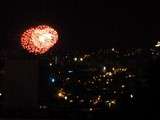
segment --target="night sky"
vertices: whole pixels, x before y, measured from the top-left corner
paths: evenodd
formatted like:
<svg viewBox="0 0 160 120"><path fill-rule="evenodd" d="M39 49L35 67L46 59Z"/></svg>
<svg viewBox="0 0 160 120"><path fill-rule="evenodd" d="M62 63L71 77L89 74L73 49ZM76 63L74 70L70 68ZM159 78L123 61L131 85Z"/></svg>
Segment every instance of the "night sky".
<svg viewBox="0 0 160 120"><path fill-rule="evenodd" d="M62 0L54 0L50 1L44 0L36 0L29 1L19 0L5 0L5 2L0 4L0 13L1 17L0 21L1 25L0 42L0 49L10 51L7 53L13 52L15 56L17 53L21 56L25 56L25 52L23 53L19 43L21 34L27 29L33 26L45 24L46 25L52 26L58 31L60 39L56 46L59 50L72 49L70 50L79 49L93 49L118 47L119 48L149 48L153 46L156 42L156 40L160 40L160 8L158 3L157 6L145 3L122 3L121 1L118 3L110 3L104 2L107 0L99 1L101 0L87 2L87 0Z"/></svg>
<svg viewBox="0 0 160 120"><path fill-rule="evenodd" d="M54 0L49 2L49 1L40 0L38 1L9 1L5 3L1 4L1 22L1 42L0 46L6 49L13 48L18 48L18 41L23 31L30 27L34 25L45 24L50 25L56 28L59 33L60 37L60 41L57 45L61 48L65 48L69 49L76 48L80 49L93 48L103 48L118 47L122 48L139 47L150 47L154 42L153 40L160 38L160 27L159 8L155 6L133 3L116 3L112 4L102 1L98 1L96 2L92 1L88 2L84 0L64 1Z"/></svg>

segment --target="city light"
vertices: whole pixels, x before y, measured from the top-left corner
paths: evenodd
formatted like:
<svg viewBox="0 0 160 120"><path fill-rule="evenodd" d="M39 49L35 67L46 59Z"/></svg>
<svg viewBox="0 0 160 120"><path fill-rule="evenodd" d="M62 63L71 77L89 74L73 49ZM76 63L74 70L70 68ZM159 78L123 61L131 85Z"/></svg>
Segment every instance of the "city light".
<svg viewBox="0 0 160 120"><path fill-rule="evenodd" d="M116 94L118 92L115 91L112 93Z"/></svg>
<svg viewBox="0 0 160 120"><path fill-rule="evenodd" d="M51 80L53 84L55 81L55 79L53 78Z"/></svg>
<svg viewBox="0 0 160 120"><path fill-rule="evenodd" d="M89 111L93 111L93 108L90 108Z"/></svg>
<svg viewBox="0 0 160 120"><path fill-rule="evenodd" d="M39 105L40 109L47 109L47 106L45 105L40 105L40 107Z"/></svg>
<svg viewBox="0 0 160 120"><path fill-rule="evenodd" d="M59 97L63 97L64 96L61 92L59 93L58 94Z"/></svg>
<svg viewBox="0 0 160 120"><path fill-rule="evenodd" d="M80 61L83 61L83 58L80 58Z"/></svg>
<svg viewBox="0 0 160 120"><path fill-rule="evenodd" d="M106 70L106 66L103 66L103 72L107 71Z"/></svg>
<svg viewBox="0 0 160 120"><path fill-rule="evenodd" d="M108 80L106 83L107 84L109 84Z"/></svg>
<svg viewBox="0 0 160 120"><path fill-rule="evenodd" d="M70 80L69 76L68 78L67 76L66 80Z"/></svg>
<svg viewBox="0 0 160 120"><path fill-rule="evenodd" d="M125 88L125 85L120 86L123 88Z"/></svg>
<svg viewBox="0 0 160 120"><path fill-rule="evenodd" d="M82 99L79 101L82 103L85 101Z"/></svg>
<svg viewBox="0 0 160 120"><path fill-rule="evenodd" d="M79 59L76 57L75 56L74 61L77 61Z"/></svg>
<svg viewBox="0 0 160 120"><path fill-rule="evenodd" d="M74 71L70 70L69 69L68 73L72 73Z"/></svg>
<svg viewBox="0 0 160 120"><path fill-rule="evenodd" d="M160 47L160 42L159 40L155 46L156 47Z"/></svg>
<svg viewBox="0 0 160 120"><path fill-rule="evenodd" d="M112 104L116 104L115 100L112 100L111 102Z"/></svg>
<svg viewBox="0 0 160 120"><path fill-rule="evenodd" d="M112 76L112 72L109 72L108 75L111 76Z"/></svg>
<svg viewBox="0 0 160 120"><path fill-rule="evenodd" d="M67 98L69 97L65 96L64 99L67 100Z"/></svg>
<svg viewBox="0 0 160 120"><path fill-rule="evenodd" d="M133 76L130 74L127 76L130 78Z"/></svg>
<svg viewBox="0 0 160 120"><path fill-rule="evenodd" d="M52 63L49 63L50 66L52 66Z"/></svg>
<svg viewBox="0 0 160 120"><path fill-rule="evenodd" d="M114 71L115 69L113 66L112 70Z"/></svg>
<svg viewBox="0 0 160 120"><path fill-rule="evenodd" d="M130 94L130 97L133 98L134 97L133 94Z"/></svg>
<svg viewBox="0 0 160 120"><path fill-rule="evenodd" d="M132 51L129 52L125 53L121 56L123 59L117 62L117 59L112 58L112 57L108 58L107 52L103 52L107 55L105 56L104 54L102 59L101 54L99 58L98 57L98 62L96 61L97 59L96 59L99 54L93 53L95 54L88 56L92 59L88 59L84 62L80 62L85 60L83 53L75 55L77 56L71 54L70 56L68 53L68 57L67 59L64 63L60 63L60 67L54 68L50 68L53 73L57 74L56 81L57 84L58 82L58 87L56 88L54 83L54 87L58 92L56 97L61 98L61 102L65 104L73 106L75 105L87 108L88 111L94 111L106 108L109 111L114 109L119 106L119 102L121 104L121 100L125 99L127 101L125 101L127 105L131 103L132 99L134 96L131 91L135 91L135 77L138 79L137 73L140 71L136 71L139 66L134 67L137 63L136 62L140 62L137 60L134 64L131 57L125 56L124 58L124 54L136 55L136 53ZM110 59L112 60L105 61L103 60L106 59ZM127 62L128 58L131 59L131 61ZM66 55L62 56L63 60L64 60L64 59ZM130 67L130 63L132 63L133 67L131 65ZM110 49L109 52L113 53ZM58 72L62 72L59 75ZM140 56L140 61L142 61ZM116 53L115 49L114 50Z"/></svg>

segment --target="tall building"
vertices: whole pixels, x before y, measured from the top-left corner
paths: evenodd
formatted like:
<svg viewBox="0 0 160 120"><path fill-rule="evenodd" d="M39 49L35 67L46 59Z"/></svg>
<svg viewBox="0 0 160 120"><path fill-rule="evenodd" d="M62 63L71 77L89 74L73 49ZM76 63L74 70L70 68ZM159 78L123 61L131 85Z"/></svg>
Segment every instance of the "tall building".
<svg viewBox="0 0 160 120"><path fill-rule="evenodd" d="M7 109L15 109L13 110L20 109L34 108L37 106L38 102L38 85L37 87L38 79L38 62L35 60L17 59L8 59L10 60L6 60L5 69L5 80L4 84L5 88L5 102L4 107Z"/></svg>

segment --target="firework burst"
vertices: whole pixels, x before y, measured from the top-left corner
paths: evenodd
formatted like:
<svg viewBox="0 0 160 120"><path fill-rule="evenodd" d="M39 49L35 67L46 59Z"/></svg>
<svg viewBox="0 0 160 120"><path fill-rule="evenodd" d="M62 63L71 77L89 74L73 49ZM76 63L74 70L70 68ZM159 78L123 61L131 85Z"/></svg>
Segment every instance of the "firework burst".
<svg viewBox="0 0 160 120"><path fill-rule="evenodd" d="M48 26L44 25L40 25L36 27L33 27L27 30L22 34L21 39L21 43L22 47L28 51L29 53L38 54L43 54L47 52L51 47L55 45L58 40L58 33L52 28Z"/></svg>

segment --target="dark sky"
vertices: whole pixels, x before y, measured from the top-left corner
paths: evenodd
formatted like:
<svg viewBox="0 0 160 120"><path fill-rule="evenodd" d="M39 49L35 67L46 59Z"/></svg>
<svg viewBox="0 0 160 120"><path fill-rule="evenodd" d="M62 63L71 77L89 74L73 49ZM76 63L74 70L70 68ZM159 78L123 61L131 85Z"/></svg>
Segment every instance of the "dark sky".
<svg viewBox="0 0 160 120"><path fill-rule="evenodd" d="M44 0L34 1L21 1L22 2L11 1L1 4L1 21L1 25L2 35L1 39L2 41L0 46L6 48L14 48L18 47L17 43L22 32L29 27L40 24L47 24L53 26L58 30L60 37L60 41L58 45L62 48L97 48L120 47L145 47L152 46L153 43L152 40L160 38L160 22L159 13L160 11L158 7L154 6L140 5L141 4L131 3L127 4L119 3L110 4L103 1L99 1L93 2L94 1L87 2L84 0L61 1L57 0L49 1Z"/></svg>

